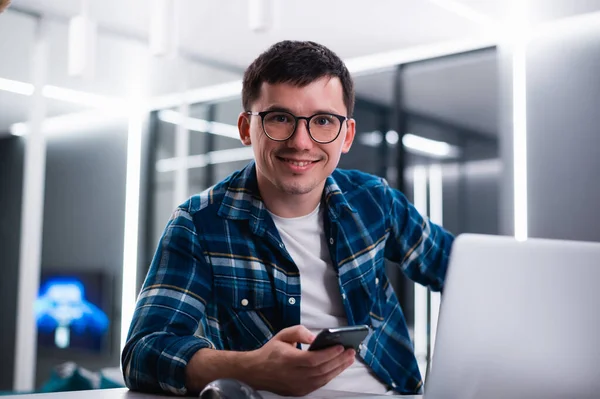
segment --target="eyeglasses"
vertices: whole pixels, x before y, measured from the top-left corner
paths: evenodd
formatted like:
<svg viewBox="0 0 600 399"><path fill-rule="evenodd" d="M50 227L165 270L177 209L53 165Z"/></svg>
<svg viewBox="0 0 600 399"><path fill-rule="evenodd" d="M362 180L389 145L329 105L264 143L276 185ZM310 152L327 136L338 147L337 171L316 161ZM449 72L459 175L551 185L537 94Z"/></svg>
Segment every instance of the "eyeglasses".
<svg viewBox="0 0 600 399"><path fill-rule="evenodd" d="M264 133L272 140L277 141L285 141L292 137L296 130L299 120L306 120L308 133L312 140L321 144L326 144L335 141L340 134L342 125L348 118L340 115L328 113L319 113L308 117L296 116L288 112L282 111L266 111L260 112L246 111L248 115L260 116Z"/></svg>

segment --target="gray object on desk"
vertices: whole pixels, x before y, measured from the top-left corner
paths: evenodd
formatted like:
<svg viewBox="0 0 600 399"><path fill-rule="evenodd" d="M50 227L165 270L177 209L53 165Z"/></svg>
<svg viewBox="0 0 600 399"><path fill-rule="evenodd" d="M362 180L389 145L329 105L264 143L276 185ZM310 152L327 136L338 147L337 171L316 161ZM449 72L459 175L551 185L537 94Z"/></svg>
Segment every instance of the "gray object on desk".
<svg viewBox="0 0 600 399"><path fill-rule="evenodd" d="M206 385L206 386L201 392L199 396L202 399L265 399L262 395L244 382L234 379L229 379L226 378L222 379L218 379Z"/></svg>
<svg viewBox="0 0 600 399"><path fill-rule="evenodd" d="M519 242L509 237L466 235L458 237L453 247L441 308L431 372L425 384L425 399L570 398L600 398L600 244L551 240L533 240Z"/></svg>

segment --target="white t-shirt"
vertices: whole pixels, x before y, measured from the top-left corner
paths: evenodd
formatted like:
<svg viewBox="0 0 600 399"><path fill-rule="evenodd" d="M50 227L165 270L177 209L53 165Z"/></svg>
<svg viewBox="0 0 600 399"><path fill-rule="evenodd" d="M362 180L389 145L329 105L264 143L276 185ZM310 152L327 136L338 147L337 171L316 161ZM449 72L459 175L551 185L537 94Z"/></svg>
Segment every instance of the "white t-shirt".
<svg viewBox="0 0 600 399"><path fill-rule="evenodd" d="M337 275L333 267L324 231L322 207L318 206L314 211L305 216L293 218L283 218L270 213L288 252L298 268L300 273L301 291L301 323L315 334L325 328L333 328L347 325L347 319L341 297ZM354 364L326 385L323 389L365 393L384 394L388 391L385 385L380 382L357 355ZM303 345L304 350L308 345Z"/></svg>

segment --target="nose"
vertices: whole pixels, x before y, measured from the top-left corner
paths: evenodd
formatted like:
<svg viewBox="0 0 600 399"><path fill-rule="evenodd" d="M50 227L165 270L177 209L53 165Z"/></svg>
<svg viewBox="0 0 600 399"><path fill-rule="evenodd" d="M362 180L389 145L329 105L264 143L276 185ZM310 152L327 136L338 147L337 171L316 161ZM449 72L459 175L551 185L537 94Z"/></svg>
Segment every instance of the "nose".
<svg viewBox="0 0 600 399"><path fill-rule="evenodd" d="M291 138L286 141L288 147L293 148L299 151L303 151L311 149L314 143L309 134L307 126L307 122L304 120L299 120L295 131Z"/></svg>

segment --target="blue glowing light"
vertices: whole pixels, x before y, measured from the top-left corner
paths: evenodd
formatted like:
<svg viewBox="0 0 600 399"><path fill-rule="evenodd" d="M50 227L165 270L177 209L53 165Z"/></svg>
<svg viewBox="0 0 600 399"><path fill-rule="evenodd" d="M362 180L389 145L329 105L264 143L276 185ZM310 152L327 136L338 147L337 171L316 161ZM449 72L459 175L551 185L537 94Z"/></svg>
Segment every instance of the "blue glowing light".
<svg viewBox="0 0 600 399"><path fill-rule="evenodd" d="M86 300L84 286L80 280L73 278L57 277L48 280L41 288L34 306L38 330L43 333L52 333L56 331L57 347L68 347L70 334L77 335L90 334L100 336L107 331L109 324L108 317L102 310L92 303Z"/></svg>

